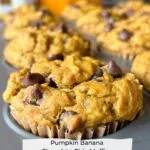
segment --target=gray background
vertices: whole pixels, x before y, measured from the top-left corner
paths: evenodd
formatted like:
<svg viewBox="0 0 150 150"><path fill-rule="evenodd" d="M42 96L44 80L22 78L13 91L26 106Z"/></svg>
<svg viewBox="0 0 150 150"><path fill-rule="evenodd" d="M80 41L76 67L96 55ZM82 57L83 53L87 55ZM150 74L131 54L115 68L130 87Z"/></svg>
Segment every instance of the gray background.
<svg viewBox="0 0 150 150"><path fill-rule="evenodd" d="M22 144L21 146L21 142L22 142L20 137L17 137L17 136L14 132L10 130L6 124L5 124L2 116L2 112L3 102L1 97L0 104L0 112L1 110L0 115L0 150L21 150ZM1 23L0 25L0 95L2 95L2 93L4 90L5 89L7 80L10 72L13 71L12 69L8 68L7 67L4 62L3 57L3 49L5 41L2 38L2 33L3 27Z"/></svg>
<svg viewBox="0 0 150 150"><path fill-rule="evenodd" d="M133 146L133 150L150 150L150 98L149 98L146 96L145 95L144 101L145 105L144 112L145 112L143 116L139 118L128 126L127 127L112 135L108 136L108 138L133 138L134 142ZM1 109L0 118L0 150L21 150L22 148L22 138L8 128L3 119L2 114L3 101L1 99L0 102L0 111ZM11 68L4 62L3 55L3 48L5 44L5 42L2 38L2 33L3 27L1 23L0 26L0 49L1 47L0 54L0 79L0 92L1 94L4 90L6 86L7 80L10 72L14 71L15 70ZM126 66L128 66L128 62L126 62L126 63L117 59L118 63L126 69L127 69Z"/></svg>

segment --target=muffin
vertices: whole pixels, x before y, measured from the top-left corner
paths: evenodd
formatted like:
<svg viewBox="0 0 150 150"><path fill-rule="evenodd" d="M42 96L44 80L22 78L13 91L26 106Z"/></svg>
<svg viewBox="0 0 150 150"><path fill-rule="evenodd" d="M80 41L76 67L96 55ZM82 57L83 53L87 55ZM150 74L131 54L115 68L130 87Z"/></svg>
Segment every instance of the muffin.
<svg viewBox="0 0 150 150"><path fill-rule="evenodd" d="M150 23L149 19L150 11L150 5L147 4L141 1L130 1L119 5L116 9L113 10L115 14L121 15L124 19L114 22L113 27L110 31L106 32L101 32L101 34L97 37L97 41L105 51L111 54L118 55L126 59L134 60L132 59L138 54L145 51L149 50L150 46L149 40L149 36L148 36L150 31L149 27Z"/></svg>
<svg viewBox="0 0 150 150"><path fill-rule="evenodd" d="M22 31L35 30L40 30L44 32L47 31L52 30L58 25L59 21L53 14L46 9L44 8L37 8L31 5L25 4L24 4L17 9L10 13L6 15L5 14L4 20L6 27L4 33L4 38L7 40L11 40L17 37Z"/></svg>
<svg viewBox="0 0 150 150"><path fill-rule="evenodd" d="M81 17L85 15L87 13L93 10L95 10L95 8L98 9L100 9L94 5L90 3L86 0L78 0L78 1L67 6L66 7L62 13L61 15L65 20L71 22L69 21L73 22L71 21L75 22Z"/></svg>
<svg viewBox="0 0 150 150"><path fill-rule="evenodd" d="M68 33L67 28L66 29L64 25L59 25L55 30L54 32L34 32L36 31L30 32L24 32L19 36L13 40L9 42L4 50L4 56L6 61L12 66L16 68L29 68L32 64L41 60L46 59L52 60L56 58L57 59L62 59L67 55L71 54L72 53L77 53L81 55L87 55L91 52L90 51L89 43L83 39L77 34L73 33Z"/></svg>
<svg viewBox="0 0 150 150"><path fill-rule="evenodd" d="M144 52L140 54L134 59L131 70L143 85L145 90L149 92L150 92L150 77L149 73L150 57L150 52L148 51L146 52Z"/></svg>
<svg viewBox="0 0 150 150"><path fill-rule="evenodd" d="M36 135L43 137L55 138L86 139L99 138L116 131L125 126L127 121L133 121L143 108L142 87L132 73L128 73L124 74L114 61L110 62L106 67L100 62L90 57L82 57L75 55L71 55L66 57L63 61L57 60L49 62L47 61L42 61L33 65L30 70L24 69L19 72L13 73L10 76L7 87L3 95L3 98L5 102L10 104L10 111L13 117L18 123L23 128L27 131L29 131Z"/></svg>
<svg viewBox="0 0 150 150"><path fill-rule="evenodd" d="M96 49L106 54L118 56L125 59L133 60L134 57L140 53L149 50L150 48L149 38L150 28L149 29L150 23L149 19L150 13L150 5L147 3L142 2L144 1L128 1L126 2L120 3L120 4L111 8L105 8L97 6L93 6L92 4L88 4L93 8L86 11L85 10L84 15L80 15L80 17L76 16L76 18L73 24L74 24L78 31L79 32L83 34L87 35L86 38L91 39L91 36L95 38L94 44L98 45L98 49ZM73 21L68 17L63 15L66 11L69 15L71 12L71 8L69 14L69 9L64 11L62 15L67 20ZM80 8L79 6L80 11L82 11L82 7ZM74 3L72 6L75 5Z"/></svg>

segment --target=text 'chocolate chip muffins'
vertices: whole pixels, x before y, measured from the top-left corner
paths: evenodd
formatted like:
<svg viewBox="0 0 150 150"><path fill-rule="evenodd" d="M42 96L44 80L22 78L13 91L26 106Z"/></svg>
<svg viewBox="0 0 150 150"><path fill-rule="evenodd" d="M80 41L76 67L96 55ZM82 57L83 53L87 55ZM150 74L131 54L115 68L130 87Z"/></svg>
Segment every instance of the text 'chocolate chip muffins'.
<svg viewBox="0 0 150 150"><path fill-rule="evenodd" d="M100 138L104 136L117 131L135 119L141 111L143 107L142 87L138 81L132 73L124 73L118 65L112 60L106 67L102 62L90 57L83 57L74 54L64 58L64 60L42 61L33 65L30 70L24 69L19 72L13 73L10 76L7 87L3 95L3 98L5 102L10 104L11 114L21 127L34 134L42 137L76 139L87 139Z"/></svg>

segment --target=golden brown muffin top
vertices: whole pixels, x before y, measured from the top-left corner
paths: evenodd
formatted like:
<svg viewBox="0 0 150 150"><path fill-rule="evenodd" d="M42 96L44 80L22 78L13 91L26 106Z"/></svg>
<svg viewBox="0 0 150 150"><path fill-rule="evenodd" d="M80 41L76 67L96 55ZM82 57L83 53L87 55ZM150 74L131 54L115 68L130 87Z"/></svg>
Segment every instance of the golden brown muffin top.
<svg viewBox="0 0 150 150"><path fill-rule="evenodd" d="M93 128L104 124L116 121L134 120L143 107L142 88L138 81L132 73L128 73L124 74L120 68L116 65L114 61L110 62L107 66L101 67L98 61L97 61L92 58L86 57L80 58L76 56L67 56L63 62L59 61L49 62L43 62L40 64L35 64L31 69L30 74L25 70L20 71L19 73L15 73L11 74L6 91L4 93L3 97L6 102L11 104L12 109L18 112L24 116L24 118L33 122L51 127L57 125L61 128L66 128L70 132L76 131L91 127ZM57 69L58 66L61 69ZM61 77L59 76L61 71Z"/></svg>

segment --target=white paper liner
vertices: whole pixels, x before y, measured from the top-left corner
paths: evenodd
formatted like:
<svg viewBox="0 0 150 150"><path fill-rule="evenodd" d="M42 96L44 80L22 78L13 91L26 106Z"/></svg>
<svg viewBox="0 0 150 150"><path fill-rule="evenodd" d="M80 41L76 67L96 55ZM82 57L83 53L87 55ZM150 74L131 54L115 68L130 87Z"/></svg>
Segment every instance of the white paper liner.
<svg viewBox="0 0 150 150"><path fill-rule="evenodd" d="M120 130L126 126L131 122L129 121L117 121L96 127L97 128L87 128L81 131L77 131L73 133L69 133L63 128L59 128L59 126L55 126L51 128L47 126L41 126L36 123L30 122L28 120L24 120L24 118L20 116L19 112L12 110L11 109L11 114L12 116L19 125L28 132L34 133L33 134L41 137L50 138L56 138L71 139L75 140L90 139L102 138L103 137L116 132Z"/></svg>

